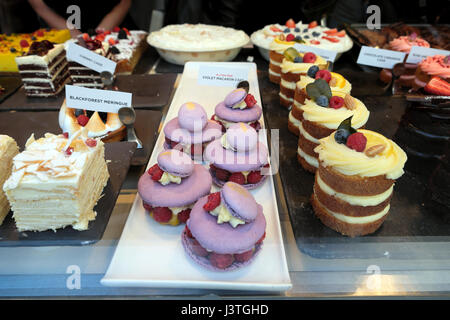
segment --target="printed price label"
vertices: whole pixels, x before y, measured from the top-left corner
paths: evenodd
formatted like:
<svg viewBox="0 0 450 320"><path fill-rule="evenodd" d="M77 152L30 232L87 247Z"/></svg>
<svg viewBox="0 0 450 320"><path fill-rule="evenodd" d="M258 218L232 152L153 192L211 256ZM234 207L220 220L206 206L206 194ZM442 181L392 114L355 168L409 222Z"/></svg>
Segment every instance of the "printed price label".
<svg viewBox="0 0 450 320"><path fill-rule="evenodd" d="M105 112L118 113L118 110L122 107L130 107L132 102L132 94L127 92L93 89L70 85L65 85L66 99L66 104L69 108L82 109L101 112Z"/></svg>
<svg viewBox="0 0 450 320"><path fill-rule="evenodd" d="M88 68L100 73L104 71L108 71L112 74L114 74L116 66L116 62L115 62L96 53L78 45L73 42L69 42L66 55L68 61L74 61Z"/></svg>
<svg viewBox="0 0 450 320"><path fill-rule="evenodd" d="M294 48L298 51L303 53L307 52L311 52L316 54L328 61L334 62L336 58L337 54L337 52L336 51L332 51L319 48L296 43L295 45L294 43Z"/></svg>
<svg viewBox="0 0 450 320"><path fill-rule="evenodd" d="M369 47L367 46L362 46L357 61L358 64L367 65L375 67L383 68L392 69L395 64L403 62L405 57L406 53L389 50Z"/></svg>
<svg viewBox="0 0 450 320"><path fill-rule="evenodd" d="M199 65L198 80L198 85L221 86L225 86L236 87L239 82L242 81L247 80L249 71L248 67L244 68L226 67L222 66L220 67L208 65Z"/></svg>
<svg viewBox="0 0 450 320"><path fill-rule="evenodd" d="M406 61L407 63L416 64L420 62L424 59L429 56L439 55L443 55L445 56L450 55L450 51L438 49L430 48L426 48L417 46L413 46L411 49Z"/></svg>

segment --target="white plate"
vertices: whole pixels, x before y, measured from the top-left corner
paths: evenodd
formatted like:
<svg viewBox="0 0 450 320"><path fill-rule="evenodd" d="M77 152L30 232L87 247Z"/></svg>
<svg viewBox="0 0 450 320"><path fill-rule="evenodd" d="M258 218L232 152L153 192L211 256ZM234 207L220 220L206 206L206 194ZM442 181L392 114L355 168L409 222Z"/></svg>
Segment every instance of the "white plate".
<svg viewBox="0 0 450 320"><path fill-rule="evenodd" d="M251 264L241 269L229 272L216 272L207 270L198 265L187 256L181 244L181 234L184 224L176 227L160 225L147 214L142 206L142 199L137 195L110 265L101 283L107 286L136 287L194 288L240 290L284 291L291 288L281 231L273 180L271 175L265 183L256 190L251 191L257 202L262 205L267 222L266 235L263 247L259 254ZM194 101L203 105L209 117L214 113L215 105L221 101L231 91L233 87L225 87L199 85L197 81L199 66L205 64L209 66L241 68L248 70L248 80L250 84L250 91L261 106L261 101L257 78L256 67L255 63L229 63L187 62L181 79L164 123L177 116L179 107L185 102ZM155 163L158 154L163 150L164 135L161 131L149 162L149 166ZM267 145L267 137L265 133L261 136ZM213 190L218 190L214 185Z"/></svg>

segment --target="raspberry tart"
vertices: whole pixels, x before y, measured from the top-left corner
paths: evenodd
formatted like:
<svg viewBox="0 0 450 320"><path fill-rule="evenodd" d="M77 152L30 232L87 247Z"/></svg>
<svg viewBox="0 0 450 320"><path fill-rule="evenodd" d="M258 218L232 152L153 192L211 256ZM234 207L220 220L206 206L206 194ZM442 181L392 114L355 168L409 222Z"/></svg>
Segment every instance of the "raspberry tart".
<svg viewBox="0 0 450 320"><path fill-rule="evenodd" d="M256 100L253 95L248 93L248 87L244 88L239 88L235 89L228 94L223 101L216 105L215 110L215 114L210 118L220 124L224 133L230 126L236 123L243 122L251 126L258 131L261 127L259 120L262 115L262 108L258 105Z"/></svg>
<svg viewBox="0 0 450 320"><path fill-rule="evenodd" d="M157 162L144 173L140 178L138 184L138 192L143 200L143 205L146 210L155 221L162 224L175 226L186 222L189 217L192 208L195 202L200 198L210 193L212 182L211 176L206 168L199 164L195 164L189 156L182 152L177 150L170 150L162 152L158 155Z"/></svg>
<svg viewBox="0 0 450 320"><path fill-rule="evenodd" d="M194 159L201 159L206 145L212 141L218 138L222 135L222 129L220 124L212 120L208 120L206 112L200 104L193 102L187 102L180 107L177 117L169 121L165 126L163 130L165 135L165 140L164 147L166 150L174 148L178 150L182 150Z"/></svg>
<svg viewBox="0 0 450 320"><path fill-rule="evenodd" d="M319 140L328 136L337 129L342 121L352 116L352 125L356 128L362 128L366 123L370 114L365 105L359 100L347 94L340 92L332 92L328 83L322 79L317 79L306 86L306 97L303 104L300 108L295 107L292 109L294 117L300 121L299 126L299 136L297 154L297 158L302 167L308 171L313 172L318 168L318 155L313 149L319 144Z"/></svg>
<svg viewBox="0 0 450 320"><path fill-rule="evenodd" d="M224 185L228 180L239 184L248 189L254 189L263 184L269 174L268 151L265 145L258 141L258 133L250 126L243 123L238 123L230 127L220 140L214 141L207 146L204 155L205 160L209 162L210 166L210 170L214 183L220 187Z"/></svg>
<svg viewBox="0 0 450 320"><path fill-rule="evenodd" d="M388 216L395 180L404 174L403 168L407 159L406 153L394 142L378 133L362 129L356 130L350 126L350 122L347 118L340 126L340 128L329 136L320 140L315 152L319 155L319 167L315 175L315 181L311 201L316 216L328 227L344 235L352 237L367 235L376 231Z"/></svg>
<svg viewBox="0 0 450 320"><path fill-rule="evenodd" d="M262 206L256 202L251 193L237 183L227 182L220 192L213 193L198 200L192 210L181 237L182 244L187 254L192 260L208 270L217 271L232 271L248 265L256 258L262 248L265 236L266 222Z"/></svg>

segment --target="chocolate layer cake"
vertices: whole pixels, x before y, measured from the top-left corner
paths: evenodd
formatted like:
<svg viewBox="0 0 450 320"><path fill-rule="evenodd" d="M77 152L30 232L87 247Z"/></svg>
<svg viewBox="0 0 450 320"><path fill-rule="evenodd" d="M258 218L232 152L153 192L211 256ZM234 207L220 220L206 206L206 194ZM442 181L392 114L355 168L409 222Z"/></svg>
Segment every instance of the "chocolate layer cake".
<svg viewBox="0 0 450 320"><path fill-rule="evenodd" d="M344 235L352 237L373 233L381 226L389 211L395 179L399 178L403 173L403 169L407 156L400 147L392 141L375 132L367 130L358 130L344 139L340 137L335 137L335 133L325 138L320 140L320 144L315 150L319 155L319 166L315 176L315 180L311 202L316 216L328 227ZM365 139L363 146L360 139ZM360 140L356 145L355 140Z"/></svg>
<svg viewBox="0 0 450 320"><path fill-rule="evenodd" d="M103 88L104 86L101 78L99 73L76 62L68 60L68 69L72 84L78 86L93 88ZM80 38L77 43L77 44L98 54L102 56L107 58L111 58L112 54L109 46L107 42L101 42L97 40L87 40Z"/></svg>
<svg viewBox="0 0 450 320"><path fill-rule="evenodd" d="M68 79L68 70L65 50L63 44L53 44L46 40L38 42L34 42L31 46L29 51L24 55L16 58L16 62L22 79L27 96L36 97L44 97L55 96L61 91Z"/></svg>

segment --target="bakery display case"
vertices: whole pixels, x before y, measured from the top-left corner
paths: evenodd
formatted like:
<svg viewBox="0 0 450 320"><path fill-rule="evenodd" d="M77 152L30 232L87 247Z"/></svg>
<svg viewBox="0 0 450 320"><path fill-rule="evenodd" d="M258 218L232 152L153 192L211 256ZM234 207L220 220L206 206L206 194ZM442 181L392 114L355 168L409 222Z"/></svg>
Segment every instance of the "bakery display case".
<svg viewBox="0 0 450 320"><path fill-rule="evenodd" d="M202 299L245 298L267 299L417 297L446 298L450 296L449 80L450 66L446 26L393 24L373 33L358 24L339 29L289 19L285 24L268 24L248 37L243 31L204 26L178 25L155 33L119 28L80 36L77 40L52 39L60 34L52 29L0 38L0 58L8 62L0 72L0 135L0 182L4 184L0 198L0 298L198 298ZM390 69L356 63L362 46L405 52L405 59L414 46L442 50L413 65L403 62ZM69 42L86 48L117 65L116 73L107 75L64 57ZM119 103L119 93L130 93L125 117L117 105L108 109L87 106L84 100L103 100L103 105ZM65 85L75 85L91 92L74 106ZM109 100L90 90L109 90ZM321 56L327 50L336 51L331 59ZM312 51L305 52L295 44L308 45ZM39 97L48 90L52 96ZM133 131L141 144L134 142Z"/></svg>

